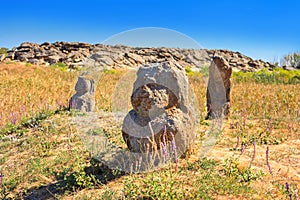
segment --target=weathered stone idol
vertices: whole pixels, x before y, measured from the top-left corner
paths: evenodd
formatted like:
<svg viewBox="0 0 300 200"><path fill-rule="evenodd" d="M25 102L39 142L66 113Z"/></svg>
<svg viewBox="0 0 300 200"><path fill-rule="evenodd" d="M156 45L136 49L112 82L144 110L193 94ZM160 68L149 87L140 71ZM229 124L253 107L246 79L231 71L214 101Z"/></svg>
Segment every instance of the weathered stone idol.
<svg viewBox="0 0 300 200"><path fill-rule="evenodd" d="M160 63L156 63L140 67L137 73L137 78L135 82L131 98L131 102L133 109L128 113L123 122L122 133L124 139L129 149L134 152L145 152L160 149L162 142L167 143L173 139L172 134L173 136L179 153L184 153L195 137L194 129L195 123L195 118L194 111L191 106L189 100L189 84L184 69L174 61L168 61Z"/></svg>
<svg viewBox="0 0 300 200"><path fill-rule="evenodd" d="M93 112L95 107L95 87L94 80L90 78L84 76L80 76L79 75L78 80L75 86L76 94L74 94L71 98L69 104L69 106L71 109L75 109L84 112Z"/></svg>
<svg viewBox="0 0 300 200"><path fill-rule="evenodd" d="M231 81L232 69L226 60L222 57L218 56L214 56L210 66L209 69L209 77L206 98L207 96L207 118L218 118L223 116L227 116L229 113L230 103L230 99Z"/></svg>

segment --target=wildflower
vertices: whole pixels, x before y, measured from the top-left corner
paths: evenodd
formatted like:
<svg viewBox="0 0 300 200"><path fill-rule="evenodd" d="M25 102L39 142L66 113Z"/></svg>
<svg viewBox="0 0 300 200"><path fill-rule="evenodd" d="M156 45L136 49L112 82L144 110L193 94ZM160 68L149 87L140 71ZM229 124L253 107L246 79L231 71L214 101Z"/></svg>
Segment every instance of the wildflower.
<svg viewBox="0 0 300 200"><path fill-rule="evenodd" d="M240 136L238 136L237 139L237 143L234 149L237 150L240 143Z"/></svg>
<svg viewBox="0 0 300 200"><path fill-rule="evenodd" d="M246 148L244 144L243 143L241 147L241 151L240 155L242 155L244 153L245 149Z"/></svg>
<svg viewBox="0 0 300 200"><path fill-rule="evenodd" d="M165 146L164 143L161 142L161 146L162 148L165 161L167 160L167 151Z"/></svg>
<svg viewBox="0 0 300 200"><path fill-rule="evenodd" d="M174 160L176 164L176 171L178 167L177 149L176 148L175 138L173 133L171 131L170 133L172 137L172 146L174 153Z"/></svg>
<svg viewBox="0 0 300 200"><path fill-rule="evenodd" d="M294 192L295 199L298 200L299 200L299 197L296 189Z"/></svg>
<svg viewBox="0 0 300 200"><path fill-rule="evenodd" d="M165 125L164 129L163 138L163 144L165 148L165 153L167 161L168 159L168 148L166 147L168 147L167 143L166 139L167 141L166 137L167 139L167 130Z"/></svg>
<svg viewBox="0 0 300 200"><path fill-rule="evenodd" d="M234 126L235 126L236 129L239 125L239 123L237 121Z"/></svg>
<svg viewBox="0 0 300 200"><path fill-rule="evenodd" d="M294 191L295 199L298 200L299 199L298 195L297 190Z"/></svg>
<svg viewBox="0 0 300 200"><path fill-rule="evenodd" d="M19 111L20 115L20 119L25 113L26 109L25 105L22 105L20 108L20 113Z"/></svg>
<svg viewBox="0 0 300 200"><path fill-rule="evenodd" d="M76 102L71 98L69 102L69 109L75 109L76 107Z"/></svg>
<svg viewBox="0 0 300 200"><path fill-rule="evenodd" d="M243 144L242 143L241 154L239 155L242 155L247 147L248 145L248 141L245 145Z"/></svg>
<svg viewBox="0 0 300 200"><path fill-rule="evenodd" d="M2 188L2 180L4 176L1 172L0 174L0 188Z"/></svg>
<svg viewBox="0 0 300 200"><path fill-rule="evenodd" d="M268 123L268 127L270 135L272 132L273 127L272 124L272 119L270 116Z"/></svg>
<svg viewBox="0 0 300 200"><path fill-rule="evenodd" d="M289 199L292 200L292 194L290 192L290 188L288 182L285 183L286 190L289 196Z"/></svg>
<svg viewBox="0 0 300 200"><path fill-rule="evenodd" d="M164 145L166 145L166 135L167 131L166 130L166 126L164 126L163 140Z"/></svg>
<svg viewBox="0 0 300 200"><path fill-rule="evenodd" d="M17 119L14 112L12 112L11 117L11 122L15 125L16 125Z"/></svg>
<svg viewBox="0 0 300 200"><path fill-rule="evenodd" d="M269 171L270 174L273 175L271 167L269 161L269 148L267 145L266 156L266 163L268 167Z"/></svg>

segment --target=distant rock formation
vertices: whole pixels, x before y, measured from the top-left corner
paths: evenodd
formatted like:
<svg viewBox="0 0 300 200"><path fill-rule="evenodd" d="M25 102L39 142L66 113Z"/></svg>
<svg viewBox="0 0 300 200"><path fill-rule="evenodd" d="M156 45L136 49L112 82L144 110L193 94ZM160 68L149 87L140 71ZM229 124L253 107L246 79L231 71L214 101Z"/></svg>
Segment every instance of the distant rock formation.
<svg viewBox="0 0 300 200"><path fill-rule="evenodd" d="M138 48L119 45L114 46L99 44L92 44L76 42L61 42L37 44L26 42L17 47L16 47L8 51L8 54L5 59L1 56L1 60L7 61L10 60L14 60L41 65L50 65L60 62L64 63L71 68L74 67L83 65L88 58L96 60L98 66L109 68L118 68L135 67L141 65L162 61L166 58L173 57L175 61L185 68L188 67L196 71L203 67L209 65L213 56L218 55L226 59L229 64L233 67L233 70L254 71L264 68L271 68L276 67L270 63L259 60L254 60L238 52L234 52L227 50L190 49L170 48Z"/></svg>

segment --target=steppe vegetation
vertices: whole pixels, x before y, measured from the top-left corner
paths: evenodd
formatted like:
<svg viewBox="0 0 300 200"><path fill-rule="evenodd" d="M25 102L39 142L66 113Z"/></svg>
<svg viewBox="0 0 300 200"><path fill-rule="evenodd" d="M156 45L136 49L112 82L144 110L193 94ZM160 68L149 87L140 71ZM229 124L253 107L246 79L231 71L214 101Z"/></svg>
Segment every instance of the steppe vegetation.
<svg viewBox="0 0 300 200"><path fill-rule="evenodd" d="M190 83L198 99L201 116L197 139L190 153L176 163L171 163L163 168L151 172L135 174L109 169L91 156L76 133L76 128L69 123L69 118L78 114L75 110L68 111L68 100L73 94L78 72L69 72L62 66L42 67L11 62L0 64L0 199L162 199L299 199L300 187L300 72L276 69L272 72L265 71L248 73L238 72L234 73L233 80L231 111L229 118L223 122L222 134L216 146L203 158L197 157L196 153L213 121L205 119L206 70L199 72L187 71ZM116 84L127 70L105 70L98 83L96 94L97 111L111 112L112 95ZM120 127L114 125L113 121L108 121L103 129L116 144L123 144Z"/></svg>

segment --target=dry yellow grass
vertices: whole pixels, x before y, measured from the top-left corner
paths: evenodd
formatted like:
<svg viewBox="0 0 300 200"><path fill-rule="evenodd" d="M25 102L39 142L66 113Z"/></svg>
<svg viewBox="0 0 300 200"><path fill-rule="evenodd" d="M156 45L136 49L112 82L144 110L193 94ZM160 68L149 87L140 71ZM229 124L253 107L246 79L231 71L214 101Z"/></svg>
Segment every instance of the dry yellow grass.
<svg viewBox="0 0 300 200"><path fill-rule="evenodd" d="M207 156L208 157L222 164L226 158L239 157L239 170L246 169L253 156L253 146L250 142L244 154L240 155L240 145L234 150L238 136L243 144L256 140L257 144L256 155L252 165L254 169L261 170L267 175L249 184L255 192L249 197L245 191L241 194L222 194L216 193L211 196L216 199L261 199L270 198L281 199L286 198L284 183L288 182L299 191L300 170L300 154L299 150L300 140L300 94L299 85L280 85L245 83L234 83L232 90L232 102L230 118L224 122L224 129L221 140ZM3 181L9 197L14 198L22 195L32 189L41 193L41 198L46 197L56 199L56 195L38 188L42 185L51 185L57 181L56 173L62 173L69 168L73 172L89 165L90 155L83 146L73 127L68 122L68 115L54 115L48 120L43 121L38 129L29 129L27 133L19 138L15 139L4 138L0 145L0 172L5 175ZM72 72L66 72L56 69L33 66L28 67L21 64L0 64L0 113L1 117L0 126L13 121L12 112L18 123L21 116L28 117L43 110L54 110L62 106L66 106L73 93L78 73ZM94 189L86 188L67 194L58 194L57 198L66 199L96 199L100 194L115 191L117 196L122 197L124 188L124 183L127 179L133 183L147 187L153 187L143 182L149 178L153 179L150 174L127 175L112 180ZM179 167L184 173L176 173L175 168L158 172L166 183L174 181L176 185L185 184L181 187L187 191L194 192L198 189L191 183L197 183L197 178L202 175L196 170L187 170L188 163L193 163L200 159L195 153L201 147L201 142L196 141L195 152L187 158L180 160ZM96 102L97 110L112 111L111 103L116 83L127 71L106 71L101 77L96 88ZM202 119L206 114L205 105L206 83L200 76L190 76L189 80L199 101L199 107ZM270 164L275 176L270 176L266 163L265 152L268 145L270 149ZM201 121L199 132L203 133L210 128L209 121ZM112 131L116 138L120 137L120 129ZM109 125L109 121L103 124ZM223 176L226 181L227 176Z"/></svg>
<svg viewBox="0 0 300 200"><path fill-rule="evenodd" d="M64 107L68 107L68 102L70 98L75 92L74 88L77 80L77 76L81 73L75 72L64 72L58 68L33 66L27 66L21 63L14 63L10 64L0 63L0 127L8 123L19 123L21 119L30 117L41 111L54 110ZM97 110L103 109L101 110L111 111L111 100L115 85L118 80L126 71L118 70L120 71L113 71L105 72L100 78L96 88L96 100Z"/></svg>
<svg viewBox="0 0 300 200"><path fill-rule="evenodd" d="M31 116L43 110L54 110L59 107L68 105L68 100L73 92L74 83L76 80L76 73L65 73L60 70L49 67L27 66L24 64L17 63L9 64L1 63L0 68L0 126L2 126L9 122L14 123L18 123L22 118Z"/></svg>

